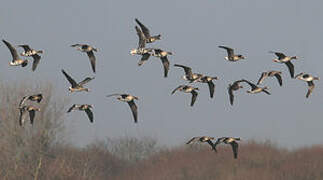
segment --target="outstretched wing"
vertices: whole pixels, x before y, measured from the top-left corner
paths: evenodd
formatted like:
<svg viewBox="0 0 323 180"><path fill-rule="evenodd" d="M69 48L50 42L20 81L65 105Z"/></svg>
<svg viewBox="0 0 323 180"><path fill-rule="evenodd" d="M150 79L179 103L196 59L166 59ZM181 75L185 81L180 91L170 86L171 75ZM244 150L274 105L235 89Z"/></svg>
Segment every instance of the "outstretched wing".
<svg viewBox="0 0 323 180"><path fill-rule="evenodd" d="M258 81L257 84L258 85L262 83L267 76L267 73L265 72L264 71L261 75L261 76Z"/></svg>
<svg viewBox="0 0 323 180"><path fill-rule="evenodd" d="M234 50L231 48L224 46L217 46L220 48L226 49L227 51L228 57L233 57L234 55Z"/></svg>
<svg viewBox="0 0 323 180"><path fill-rule="evenodd" d="M31 47L30 49L29 45L18 45L18 47L22 47L23 48L25 52L31 51Z"/></svg>
<svg viewBox="0 0 323 180"><path fill-rule="evenodd" d="M184 70L186 75L190 78L192 78L193 74L191 68L183 65L178 64L174 64L175 67L182 67Z"/></svg>
<svg viewBox="0 0 323 180"><path fill-rule="evenodd" d="M88 51L87 54L89 58L92 69L94 73L96 72L95 63L96 63L96 59L94 54L93 51Z"/></svg>
<svg viewBox="0 0 323 180"><path fill-rule="evenodd" d="M62 72L66 78L70 83L72 86L72 87L76 87L78 85L72 77L70 77L62 68Z"/></svg>
<svg viewBox="0 0 323 180"><path fill-rule="evenodd" d="M280 86L282 86L282 78L280 74L278 73L277 73L274 75L278 81Z"/></svg>
<svg viewBox="0 0 323 180"><path fill-rule="evenodd" d="M234 158L237 159L238 155L238 143L234 141L230 143L232 147L233 155L234 153Z"/></svg>
<svg viewBox="0 0 323 180"><path fill-rule="evenodd" d="M85 111L91 123L93 123L93 112L89 109L91 108L87 108L86 110L85 108Z"/></svg>
<svg viewBox="0 0 323 180"><path fill-rule="evenodd" d="M115 93L113 94L107 95L106 97L118 96L123 95L119 93Z"/></svg>
<svg viewBox="0 0 323 180"><path fill-rule="evenodd" d="M146 43L145 36L141 30L136 26L135 27L135 28L137 32L138 38L139 36L138 48L145 48Z"/></svg>
<svg viewBox="0 0 323 180"><path fill-rule="evenodd" d="M25 121L25 120L27 113L27 112L24 108L20 108L19 124L21 127Z"/></svg>
<svg viewBox="0 0 323 180"><path fill-rule="evenodd" d="M166 78L168 74L169 68L169 62L167 56L164 56L160 58L162 62L164 70L164 77Z"/></svg>
<svg viewBox="0 0 323 180"><path fill-rule="evenodd" d="M194 90L190 92L192 93L192 95L191 104L189 105L193 106L197 98L198 93Z"/></svg>
<svg viewBox="0 0 323 180"><path fill-rule="evenodd" d="M92 77L94 78L86 77L84 80L79 83L79 85L82 85L80 86L84 85L90 81L96 78Z"/></svg>
<svg viewBox="0 0 323 180"><path fill-rule="evenodd" d="M32 55L33 58L32 71L35 71L37 67L38 63L39 64L41 58L42 57L37 54Z"/></svg>
<svg viewBox="0 0 323 180"><path fill-rule="evenodd" d="M30 112L29 110L30 123L33 125L34 120L35 116L35 110L31 110Z"/></svg>
<svg viewBox="0 0 323 180"><path fill-rule="evenodd" d="M189 140L186 144L190 144L191 143L199 140L201 138L199 137L193 137L193 138Z"/></svg>
<svg viewBox="0 0 323 180"><path fill-rule="evenodd" d="M133 100L131 101L128 102L128 103L130 107L134 118L134 122L137 123L138 122L137 119L138 114L137 109L137 107Z"/></svg>
<svg viewBox="0 0 323 180"><path fill-rule="evenodd" d="M307 81L308 85L308 92L307 90L306 98L308 98L312 92L315 86L313 82L314 81Z"/></svg>
<svg viewBox="0 0 323 180"><path fill-rule="evenodd" d="M279 58L277 59L282 59L286 57L283 53L279 52L270 51L269 53L273 53Z"/></svg>
<svg viewBox="0 0 323 180"><path fill-rule="evenodd" d="M150 32L148 28L145 26L136 18L135 21L137 22L141 29L146 38L150 38L151 36L150 37Z"/></svg>
<svg viewBox="0 0 323 180"><path fill-rule="evenodd" d="M213 98L215 89L215 86L213 82L211 81L209 81L207 82L209 87L210 97Z"/></svg>
<svg viewBox="0 0 323 180"><path fill-rule="evenodd" d="M181 85L179 86L173 90L171 94L174 94L175 92L183 87L183 85Z"/></svg>
<svg viewBox="0 0 323 180"><path fill-rule="evenodd" d="M75 109L77 105L76 104L72 105L68 110L67 113L68 113Z"/></svg>
<svg viewBox="0 0 323 180"><path fill-rule="evenodd" d="M150 53L147 53L143 54L141 59L138 63L138 66L140 66L144 64L149 58L150 57Z"/></svg>
<svg viewBox="0 0 323 180"><path fill-rule="evenodd" d="M234 96L232 88L232 85L229 85L228 90L229 98L231 106L232 104L233 106Z"/></svg>
<svg viewBox="0 0 323 180"><path fill-rule="evenodd" d="M29 97L30 96L24 96L20 102L19 105L20 109L24 103Z"/></svg>
<svg viewBox="0 0 323 180"><path fill-rule="evenodd" d="M257 86L249 81L247 80L242 80L242 82L244 82L248 83L251 87L253 89L257 88Z"/></svg>
<svg viewBox="0 0 323 180"><path fill-rule="evenodd" d="M19 59L19 56L15 48L8 42L4 40L2 40L6 45L10 51L13 58L13 60L15 60Z"/></svg>
<svg viewBox="0 0 323 180"><path fill-rule="evenodd" d="M285 62L285 63L287 66L289 70L291 77L292 78L294 78L294 65L289 61Z"/></svg>
<svg viewBox="0 0 323 180"><path fill-rule="evenodd" d="M71 47L79 47L83 45L84 44L75 44L71 45Z"/></svg>

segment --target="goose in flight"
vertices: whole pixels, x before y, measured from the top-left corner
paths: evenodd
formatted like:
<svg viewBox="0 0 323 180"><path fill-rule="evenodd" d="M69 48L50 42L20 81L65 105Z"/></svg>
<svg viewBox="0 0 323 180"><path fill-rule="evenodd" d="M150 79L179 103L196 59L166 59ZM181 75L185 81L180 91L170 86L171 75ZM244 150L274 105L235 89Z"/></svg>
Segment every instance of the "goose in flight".
<svg viewBox="0 0 323 180"><path fill-rule="evenodd" d="M175 67L179 67L183 68L183 69L185 73L185 75L181 77L185 80L190 82L190 83L199 81L203 76L202 74L193 73L191 67L186 66L178 64L174 64Z"/></svg>
<svg viewBox="0 0 323 180"><path fill-rule="evenodd" d="M2 40L6 46L7 46L11 53L13 59L12 60L9 64L11 66L19 66L21 65L23 67L27 66L28 62L27 58L26 60L25 58L24 60L20 58L15 48L8 42L4 40Z"/></svg>
<svg viewBox="0 0 323 180"><path fill-rule="evenodd" d="M40 103L43 98L42 94L36 94L34 95L24 96L20 102L19 105L19 107L22 107L24 103L28 100L33 101L37 101L35 102Z"/></svg>
<svg viewBox="0 0 323 180"><path fill-rule="evenodd" d="M207 83L209 88L210 96L212 98L213 98L215 89L215 83L214 85L213 80L218 80L218 77L204 76L197 82L206 83Z"/></svg>
<svg viewBox="0 0 323 180"><path fill-rule="evenodd" d="M135 96L128 94L113 94L105 96L108 97L117 96L117 99L123 102L127 102L130 107L131 110L133 115L134 121L136 124L138 121L138 114L137 107L134 101L135 100L139 100L139 98Z"/></svg>
<svg viewBox="0 0 323 180"><path fill-rule="evenodd" d="M237 54L238 55L234 54L234 49L233 49L229 47L223 46L219 46L217 47L222 48L226 50L228 55L228 56L225 57L226 60L231 61L233 62L238 61L241 59L245 59L245 57L243 55Z"/></svg>
<svg viewBox="0 0 323 180"><path fill-rule="evenodd" d="M146 44L147 43L152 43L156 41L161 39L161 35L159 34L160 35L151 36L150 33L149 29L144 25L136 18L135 20L140 27L145 37Z"/></svg>
<svg viewBox="0 0 323 180"><path fill-rule="evenodd" d="M249 81L245 80L242 80L242 82L245 82L249 84L251 88L251 90L248 90L247 93L254 94L258 93L263 92L269 95L271 94L267 91L268 87L267 86L263 87L260 87L254 84Z"/></svg>
<svg viewBox="0 0 323 180"><path fill-rule="evenodd" d="M173 53L171 52L166 51L159 49L152 49L152 53L151 55L155 57L160 58L162 62L164 70L164 77L166 78L168 74L169 68L169 64L170 64L168 59L167 56L169 55L173 55Z"/></svg>
<svg viewBox="0 0 323 180"><path fill-rule="evenodd" d="M96 73L96 58L93 51L97 52L97 49L87 44L74 44L70 46L72 47L76 47L77 49L78 50L82 52L86 52L89 58L93 72Z"/></svg>
<svg viewBox="0 0 323 180"><path fill-rule="evenodd" d="M220 137L222 138L218 138L216 142L214 144L215 149L217 145L221 143L230 144L232 148L233 154L235 159L237 159L238 155L238 146L239 146L237 142L238 141L242 140L240 138L228 137Z"/></svg>
<svg viewBox="0 0 323 180"><path fill-rule="evenodd" d="M294 66L291 62L291 60L296 59L298 58L295 56L287 56L284 54L280 52L277 52L271 51L268 53L274 53L278 58L273 59L273 61L279 63L283 63L288 67L291 77L294 78Z"/></svg>
<svg viewBox="0 0 323 180"><path fill-rule="evenodd" d="M40 109L30 105L29 106L25 106L19 107L20 113L19 121L19 125L22 126L24 123L26 119L27 114L29 114L30 119L30 123L33 125L34 120L36 111L40 111Z"/></svg>
<svg viewBox="0 0 323 180"><path fill-rule="evenodd" d="M239 81L235 81L233 84L229 84L228 91L229 96L230 104L233 105L234 97L233 91L236 91L240 89L241 88L242 88L244 87L239 84L244 81L242 80L237 80Z"/></svg>
<svg viewBox="0 0 323 180"><path fill-rule="evenodd" d="M31 49L28 44L27 46L26 44L24 45L18 45L18 47L22 47L24 50L25 51L21 53L21 56L31 57L30 56L33 58L32 71L35 71L37 67L38 63L39 64L41 57L41 56L37 54L42 54L43 52L43 50L39 50Z"/></svg>
<svg viewBox="0 0 323 180"><path fill-rule="evenodd" d="M177 91L180 91L186 93L191 93L192 95L191 102L190 106L193 106L196 100L198 94L196 90L200 90L197 88L192 86L186 85L181 85L179 86L173 90L171 94L173 94Z"/></svg>
<svg viewBox="0 0 323 180"><path fill-rule="evenodd" d="M301 73L295 76L297 77L294 78L307 82L308 86L308 91L306 95L306 98L308 98L314 89L315 85L313 82L315 80L319 80L319 77L312 77L314 76L301 72L303 73Z"/></svg>
<svg viewBox="0 0 323 180"><path fill-rule="evenodd" d="M72 92L88 91L87 92L90 90L88 88L84 88L83 85L84 85L90 81L94 79L94 76L93 78L87 77L82 81L78 83L75 83L77 82L62 69L62 72L71 85L71 87L69 87L69 91Z"/></svg>
<svg viewBox="0 0 323 180"><path fill-rule="evenodd" d="M91 123L93 123L93 111L92 113L91 108L93 108L93 105L85 104L79 105L81 104L76 104L72 105L68 110L67 113L68 113L74 110L85 111Z"/></svg>
<svg viewBox="0 0 323 180"><path fill-rule="evenodd" d="M215 139L215 137L204 136L200 136L198 137L194 137L187 142L186 144L190 144L194 142L198 142L203 143L207 142L212 148L212 151L213 149L216 153L217 151L213 142L211 141Z"/></svg>
<svg viewBox="0 0 323 180"><path fill-rule="evenodd" d="M132 49L130 52L131 55L140 55L142 56L140 61L138 62L138 66L140 66L144 64L149 58L151 54L149 53L152 51L151 48L145 48L146 43L144 34L143 33L139 28L140 27L135 26L136 31L139 39L138 43L138 47L136 49Z"/></svg>
<svg viewBox="0 0 323 180"><path fill-rule="evenodd" d="M261 76L258 81L257 84L258 85L262 83L267 77L276 77L276 79L277 79L280 86L282 86L282 78L281 76L282 72L280 71L269 71L267 72L262 72Z"/></svg>

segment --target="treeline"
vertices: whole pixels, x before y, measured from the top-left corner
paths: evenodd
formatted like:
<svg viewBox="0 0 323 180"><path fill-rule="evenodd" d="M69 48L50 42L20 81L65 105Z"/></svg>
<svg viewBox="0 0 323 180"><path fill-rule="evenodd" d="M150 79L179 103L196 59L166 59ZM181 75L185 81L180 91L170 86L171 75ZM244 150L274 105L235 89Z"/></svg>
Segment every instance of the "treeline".
<svg viewBox="0 0 323 180"><path fill-rule="evenodd" d="M66 136L64 122L64 116L66 112L68 99L55 95L53 88L50 84L42 83L35 86L19 83L15 85L0 84L1 93L0 101L0 180L6 180L24 179L44 180L48 179L63 180L73 179L84 180L170 180L228 180L232 179L245 180L323 180L323 146L314 146L290 151L276 146L269 142L258 142L248 141L240 143L238 159L234 159L230 145L218 146L218 153L213 152L208 145L182 145L170 148L160 147L155 139L148 137L141 138L129 137L123 137L93 142L84 148L78 148L64 141ZM44 100L39 104L35 103L34 105L40 107L41 111L37 113L33 127L27 122L22 128L18 122L19 115L18 104L22 97L33 93L43 92Z"/></svg>

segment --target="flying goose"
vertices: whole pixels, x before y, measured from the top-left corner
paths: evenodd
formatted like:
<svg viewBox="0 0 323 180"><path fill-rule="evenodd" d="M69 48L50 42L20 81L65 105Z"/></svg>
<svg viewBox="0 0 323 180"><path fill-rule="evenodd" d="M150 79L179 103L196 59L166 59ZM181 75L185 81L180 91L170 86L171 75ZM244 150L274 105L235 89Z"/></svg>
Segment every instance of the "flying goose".
<svg viewBox="0 0 323 180"><path fill-rule="evenodd" d="M193 106L196 100L198 93L195 91L200 89L197 88L192 86L186 85L181 85L179 86L173 90L171 94L173 94L178 90L185 93L191 93L192 95L191 102L190 106Z"/></svg>
<svg viewBox="0 0 323 180"><path fill-rule="evenodd" d="M192 73L192 69L190 67L178 64L174 64L175 67L180 67L184 69L185 75L181 77L185 80L189 81L190 83L199 81L203 76L202 74Z"/></svg>
<svg viewBox="0 0 323 180"><path fill-rule="evenodd" d="M88 91L87 92L90 90L88 88L84 88L83 85L84 85L90 81L94 79L94 76L93 78L87 77L82 81L78 83L75 83L77 82L62 69L62 72L68 81L70 82L71 86L70 88L69 86L69 91L72 92Z"/></svg>
<svg viewBox="0 0 323 180"><path fill-rule="evenodd" d="M313 77L312 75L306 74L302 72L303 73L301 73L295 76L297 77L294 78L305 81L308 83L308 91L306 95L306 98L308 98L312 92L315 86L313 82L315 80L319 80L319 77Z"/></svg>
<svg viewBox="0 0 323 180"><path fill-rule="evenodd" d="M265 79L265 78L269 77L273 77L275 76L278 81L279 85L282 86L282 78L281 76L282 72L280 71L269 71L267 72L262 72L261 76L258 81L257 84L258 85L262 83Z"/></svg>
<svg viewBox="0 0 323 180"><path fill-rule="evenodd" d="M20 102L19 105L19 107L23 107L22 106L25 102L26 101L28 100L33 101L37 101L35 102L40 103L43 97L42 94L36 94L34 95L24 96Z"/></svg>
<svg viewBox="0 0 323 180"><path fill-rule="evenodd" d="M226 49L227 51L228 56L225 57L226 60L234 62L235 61L237 61L241 59L245 59L245 58L244 56L239 54L237 55L234 54L234 49L224 46L217 46L220 48Z"/></svg>
<svg viewBox="0 0 323 180"><path fill-rule="evenodd" d="M271 51L268 53L274 53L278 58L272 60L275 62L279 63L283 63L288 67L291 77L294 78L294 66L291 62L291 60L296 59L298 58L295 56L287 56L284 54L280 52L277 52Z"/></svg>
<svg viewBox="0 0 323 180"><path fill-rule="evenodd" d="M213 82L213 80L218 80L218 78L216 77L207 76L203 76L198 82L205 83L207 83L209 87L210 97L213 98L214 94L215 86Z"/></svg>
<svg viewBox="0 0 323 180"><path fill-rule="evenodd" d="M204 136L200 136L198 137L194 137L187 142L186 144L190 144L194 142L199 142L203 143L207 142L212 148L212 151L213 149L216 153L217 151L213 142L211 141L215 139L215 137Z"/></svg>
<svg viewBox="0 0 323 180"><path fill-rule="evenodd" d="M74 110L85 111L91 123L93 123L93 111L92 113L91 108L93 108L93 105L85 104L79 105L81 104L76 104L72 105L68 110L67 113L68 113Z"/></svg>
<svg viewBox="0 0 323 180"><path fill-rule="evenodd" d="M137 118L138 116L137 107L134 101L135 100L139 100L139 98L131 95L129 94L113 94L105 96L108 97L117 96L117 99L124 102L127 102L130 107L131 110L134 118L134 122L136 123L138 122Z"/></svg>
<svg viewBox="0 0 323 180"><path fill-rule="evenodd" d="M241 88L242 88L244 87L239 84L244 81L242 80L237 80L239 81L235 81L233 84L229 84L228 91L230 102L231 105L233 105L234 97L233 91L236 91L240 89Z"/></svg>
<svg viewBox="0 0 323 180"><path fill-rule="evenodd" d="M29 106L25 106L19 107L20 113L19 121L19 125L22 126L24 123L27 115L27 111L29 113L30 121L30 122L32 125L34 120L35 114L36 111L40 111L40 109L30 105Z"/></svg>
<svg viewBox="0 0 323 180"><path fill-rule="evenodd" d="M160 49L152 49L152 54L151 54L152 56L160 58L162 62L164 70L164 76L166 79L169 69L169 61L167 57L167 55L173 55L173 53L172 52L168 52Z"/></svg>
<svg viewBox="0 0 323 180"><path fill-rule="evenodd" d="M238 141L242 140L240 138L228 137L220 137L222 138L218 138L216 142L214 144L215 149L217 145L221 143L229 144L231 145L235 160L236 158L237 160L238 154L238 145L237 141Z"/></svg>
<svg viewBox="0 0 323 180"><path fill-rule="evenodd" d="M97 52L97 49L87 44L73 44L75 45L71 45L71 47L76 47L77 49L78 50L82 52L86 52L89 58L93 72L96 73L96 66L95 68L96 59L94 55L94 52L93 51Z"/></svg>
<svg viewBox="0 0 323 180"><path fill-rule="evenodd" d="M263 87L258 87L258 86L254 84L249 81L245 80L242 80L242 82L245 82L249 84L251 88L251 90L248 90L247 93L254 94L258 93L263 92L269 95L271 94L267 91L268 87L267 86Z"/></svg>
<svg viewBox="0 0 323 180"><path fill-rule="evenodd" d="M38 50L32 49L28 46L30 45L18 45L18 47L22 47L24 50L25 51L21 53L21 56L25 56L27 57L32 56L33 58L32 72L33 71L35 71L37 67L38 63L39 64L41 57L41 56L37 54L42 54L43 52L42 50Z"/></svg>
<svg viewBox="0 0 323 180"><path fill-rule="evenodd" d="M21 65L23 67L27 66L28 62L28 60L26 59L24 60L20 58L15 48L8 42L4 40L2 40L6 45L10 51L13 59L12 60L9 64L11 66L17 66Z"/></svg>
<svg viewBox="0 0 323 180"><path fill-rule="evenodd" d="M140 66L142 65L149 59L151 50L150 48L145 48L146 43L144 34L143 33L136 25L135 27L136 31L139 38L138 47L137 49L132 49L130 52L131 55L136 55L134 54L140 55L142 56L140 61L138 62L138 66Z"/></svg>
<svg viewBox="0 0 323 180"><path fill-rule="evenodd" d="M145 37L145 38L146 43L151 43L161 39L161 35L160 34L155 36L151 36L150 33L149 29L145 26L136 18L135 20L140 27Z"/></svg>

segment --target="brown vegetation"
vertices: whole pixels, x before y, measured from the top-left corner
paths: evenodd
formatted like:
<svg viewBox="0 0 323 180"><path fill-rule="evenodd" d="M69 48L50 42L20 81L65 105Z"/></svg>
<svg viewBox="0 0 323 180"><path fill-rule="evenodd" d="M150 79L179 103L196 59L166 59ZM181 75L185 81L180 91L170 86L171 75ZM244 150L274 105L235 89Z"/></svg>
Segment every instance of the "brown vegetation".
<svg viewBox="0 0 323 180"><path fill-rule="evenodd" d="M65 134L63 115L66 111L66 99L54 95L52 86L47 84L35 87L24 85L15 85L11 86L0 84L2 90L0 100L0 179L89 179L94 180L98 179L123 180L208 180L224 179L253 180L304 180L323 179L323 146L314 146L290 151L277 147L269 142L261 143L250 141L240 143L238 159L234 159L230 145L222 145L218 147L218 153L213 152L208 145L184 145L170 149L158 147L155 139L146 137L140 139L132 137L123 137L94 142L84 148L77 148L63 141ZM33 126L26 122L24 127L20 127L18 121L19 112L17 106L20 100L24 95L42 92L45 98L40 104L34 104L42 109L36 116Z"/></svg>

